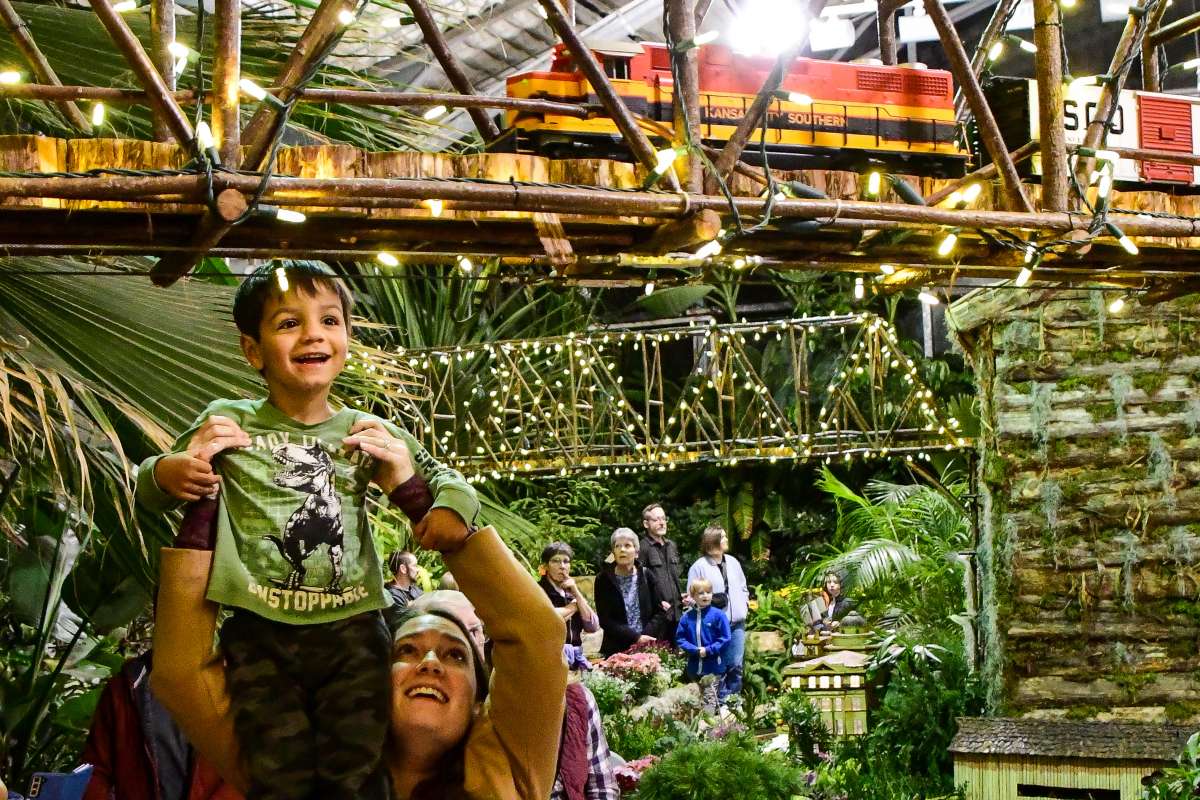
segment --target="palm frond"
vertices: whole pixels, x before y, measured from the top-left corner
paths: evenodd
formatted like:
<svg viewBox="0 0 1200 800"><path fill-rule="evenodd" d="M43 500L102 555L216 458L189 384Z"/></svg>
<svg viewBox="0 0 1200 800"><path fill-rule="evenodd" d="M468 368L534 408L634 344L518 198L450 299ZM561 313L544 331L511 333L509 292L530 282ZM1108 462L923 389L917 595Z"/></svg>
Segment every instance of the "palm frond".
<svg viewBox="0 0 1200 800"><path fill-rule="evenodd" d="M867 499L861 496L848 487L830 471L827 467L823 467L816 485L820 489L832 495L839 500L844 500L862 507L869 507L870 503Z"/></svg>
<svg viewBox="0 0 1200 800"><path fill-rule="evenodd" d="M852 549L829 560L822 566L822 573L833 570L847 573L847 587L859 590L866 590L878 583L899 577L910 567L922 560L919 554L906 545L887 539L872 539L861 543Z"/></svg>

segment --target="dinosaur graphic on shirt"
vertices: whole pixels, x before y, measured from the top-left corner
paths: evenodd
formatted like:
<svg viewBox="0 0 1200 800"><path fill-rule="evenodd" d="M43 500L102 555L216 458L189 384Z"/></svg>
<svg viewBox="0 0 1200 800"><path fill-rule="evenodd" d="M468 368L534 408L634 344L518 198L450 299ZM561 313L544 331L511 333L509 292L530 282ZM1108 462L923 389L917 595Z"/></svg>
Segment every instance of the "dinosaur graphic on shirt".
<svg viewBox="0 0 1200 800"><path fill-rule="evenodd" d="M300 589L306 572L304 561L322 545L327 545L333 575L326 591L334 595L341 591L344 528L341 515L341 503L333 488L334 464L328 453L317 442L307 446L288 443L271 448L274 459L283 466L273 477L274 484L308 494L303 504L288 518L282 536L270 535L266 537L275 544L291 569L283 584L284 589Z"/></svg>

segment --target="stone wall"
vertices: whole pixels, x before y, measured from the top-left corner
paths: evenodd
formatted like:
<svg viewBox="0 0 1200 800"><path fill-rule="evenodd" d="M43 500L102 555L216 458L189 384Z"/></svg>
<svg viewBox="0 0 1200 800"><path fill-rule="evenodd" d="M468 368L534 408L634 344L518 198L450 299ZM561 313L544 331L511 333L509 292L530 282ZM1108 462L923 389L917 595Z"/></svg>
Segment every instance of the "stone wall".
<svg viewBox="0 0 1200 800"><path fill-rule="evenodd" d="M1077 718L1200 719L1200 298L1196 295L1146 308L1131 300L1119 317L1106 309L1114 295L1092 290L981 291L966 296L949 309L947 319L976 370L983 429L979 444L980 525L978 555L982 594L983 665L996 711Z"/></svg>

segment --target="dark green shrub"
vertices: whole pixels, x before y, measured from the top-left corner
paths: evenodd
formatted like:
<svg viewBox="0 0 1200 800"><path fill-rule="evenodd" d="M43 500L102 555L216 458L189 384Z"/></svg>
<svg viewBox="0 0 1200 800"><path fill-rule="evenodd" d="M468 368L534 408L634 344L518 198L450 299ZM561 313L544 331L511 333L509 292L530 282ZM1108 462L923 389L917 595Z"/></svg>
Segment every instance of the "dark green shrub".
<svg viewBox="0 0 1200 800"><path fill-rule="evenodd" d="M762 754L751 736L740 734L718 741L697 742L675 748L642 775L636 796L637 800L728 800L742 797L757 800L789 800L799 792L804 782L803 773L780 754Z"/></svg>
<svg viewBox="0 0 1200 800"><path fill-rule="evenodd" d="M810 766L818 764L821 760L820 753L825 753L829 751L832 739L829 731L825 725L818 708L800 692L788 692L779 703L779 715L788 729L789 739L789 750L793 757Z"/></svg>

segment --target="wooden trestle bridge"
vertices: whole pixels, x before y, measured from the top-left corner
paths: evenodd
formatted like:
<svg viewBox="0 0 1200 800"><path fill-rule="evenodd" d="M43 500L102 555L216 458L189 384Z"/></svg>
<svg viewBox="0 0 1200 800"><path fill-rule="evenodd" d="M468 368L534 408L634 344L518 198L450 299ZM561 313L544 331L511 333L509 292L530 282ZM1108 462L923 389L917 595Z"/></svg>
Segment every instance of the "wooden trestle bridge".
<svg viewBox="0 0 1200 800"><path fill-rule="evenodd" d="M967 447L956 420L940 409L884 319L859 314L756 323L692 325L645 330L610 330L536 340L510 340L470 346L368 353L348 365L363 378L379 377L379 399L407 420L434 456L462 470L472 480L591 471L597 474L647 469L667 470L692 463L892 457L927 458L929 451ZM424 391L394 377L422 375Z"/></svg>

